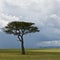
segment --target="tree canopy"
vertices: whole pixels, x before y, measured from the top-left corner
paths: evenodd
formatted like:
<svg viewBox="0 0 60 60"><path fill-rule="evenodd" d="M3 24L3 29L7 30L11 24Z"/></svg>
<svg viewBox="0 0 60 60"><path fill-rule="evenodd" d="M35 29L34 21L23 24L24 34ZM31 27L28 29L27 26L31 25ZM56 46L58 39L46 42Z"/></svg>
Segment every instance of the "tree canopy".
<svg viewBox="0 0 60 60"><path fill-rule="evenodd" d="M34 27L34 23L29 22L25 22L13 21L15 22L10 22L6 27L5 25L4 31L9 34L15 34L13 35L23 34L24 35L28 33L32 33L39 32L38 28L35 26Z"/></svg>

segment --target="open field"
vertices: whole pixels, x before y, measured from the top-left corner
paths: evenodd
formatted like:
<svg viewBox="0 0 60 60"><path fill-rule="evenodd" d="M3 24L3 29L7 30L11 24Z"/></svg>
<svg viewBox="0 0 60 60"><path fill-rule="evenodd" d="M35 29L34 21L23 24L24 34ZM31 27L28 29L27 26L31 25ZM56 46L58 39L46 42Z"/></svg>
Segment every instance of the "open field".
<svg viewBox="0 0 60 60"><path fill-rule="evenodd" d="M26 49L26 55L21 55L21 51L18 49L0 49L0 60L60 60L60 49L56 49L58 48L54 49Z"/></svg>

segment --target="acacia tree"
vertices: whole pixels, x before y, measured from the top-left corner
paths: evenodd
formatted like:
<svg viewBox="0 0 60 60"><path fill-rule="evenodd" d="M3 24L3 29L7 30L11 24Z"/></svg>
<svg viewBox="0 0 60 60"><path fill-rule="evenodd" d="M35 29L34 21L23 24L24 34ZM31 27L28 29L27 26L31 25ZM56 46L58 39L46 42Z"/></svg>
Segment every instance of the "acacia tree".
<svg viewBox="0 0 60 60"><path fill-rule="evenodd" d="M4 32L7 32L5 33L16 35L21 43L22 53L23 54L25 54L24 43L23 37L25 34L32 33L39 32L38 28L35 26L34 27L34 23L28 22L24 22L14 21L9 23L8 22L7 26L4 27Z"/></svg>

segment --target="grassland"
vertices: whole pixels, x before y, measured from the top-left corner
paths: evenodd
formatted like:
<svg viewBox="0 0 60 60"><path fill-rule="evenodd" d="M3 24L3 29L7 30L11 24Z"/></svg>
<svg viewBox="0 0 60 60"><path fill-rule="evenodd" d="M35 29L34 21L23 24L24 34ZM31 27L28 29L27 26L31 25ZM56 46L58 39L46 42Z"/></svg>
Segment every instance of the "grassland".
<svg viewBox="0 0 60 60"><path fill-rule="evenodd" d="M21 50L19 49L0 49L0 60L60 60L60 49L26 49L26 55L21 55Z"/></svg>

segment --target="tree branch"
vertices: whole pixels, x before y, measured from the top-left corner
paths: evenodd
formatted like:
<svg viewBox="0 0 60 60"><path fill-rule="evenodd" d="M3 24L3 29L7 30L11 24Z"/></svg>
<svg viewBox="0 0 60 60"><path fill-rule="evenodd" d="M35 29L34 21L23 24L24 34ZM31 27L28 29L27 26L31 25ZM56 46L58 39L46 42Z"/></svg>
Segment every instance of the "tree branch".
<svg viewBox="0 0 60 60"><path fill-rule="evenodd" d="M19 35L18 34L18 38L20 42L22 41Z"/></svg>

